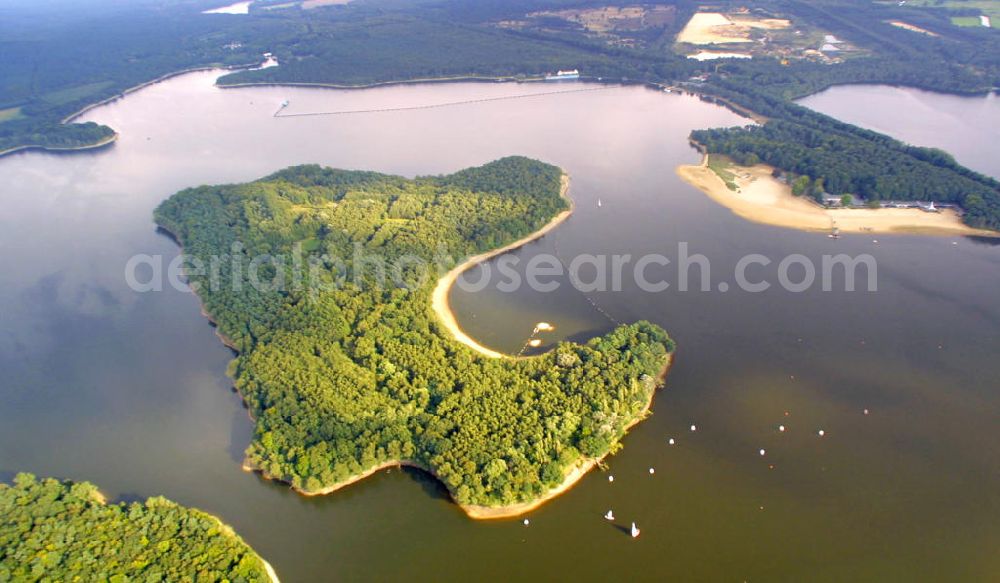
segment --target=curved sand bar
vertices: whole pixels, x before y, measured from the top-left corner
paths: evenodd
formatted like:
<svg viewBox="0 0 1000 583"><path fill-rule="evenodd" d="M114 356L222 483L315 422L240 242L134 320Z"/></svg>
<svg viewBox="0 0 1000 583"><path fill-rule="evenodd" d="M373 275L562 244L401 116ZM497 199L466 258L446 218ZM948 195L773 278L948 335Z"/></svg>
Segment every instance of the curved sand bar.
<svg viewBox="0 0 1000 583"><path fill-rule="evenodd" d="M457 340L481 354L491 358L515 358L508 355L483 347L465 333L458 324L448 302L448 293L453 283L461 273L475 265L540 238L560 224L573 212L574 202L568 197L569 177L564 173L561 178L560 195L569 202L570 208L560 213L541 229L508 245L470 258L451 270L439 280L432 294L432 308L444 326ZM456 503L470 518L485 520L511 518L519 516L534 510L570 489L592 469L600 463L606 456L598 458L584 458L568 469L562 482L533 500L502 506L475 505ZM329 486L314 490L308 490L291 485L292 489L305 496L325 495L355 483L382 470L398 467L413 467L434 476L434 472L423 464L414 460L391 460L365 470ZM642 410L624 429L622 437L635 425L647 417L652 401L653 394ZM284 481L244 462L243 470L257 472L264 478L279 481ZM672 362L672 355L668 354L658 377L660 383L664 379Z"/></svg>
<svg viewBox="0 0 1000 583"><path fill-rule="evenodd" d="M562 173L560 196L569 202L570 207L557 215L539 230L503 247L471 257L448 272L438 281L432 293L432 308L441 323L458 341L485 356L492 358L515 358L483 346L467 335L460 327L450 307L448 298L451 287L459 276L468 269L491 258L515 249L540 238L555 228L571 215L574 209L574 202L568 197L569 179L568 174Z"/></svg>
<svg viewBox="0 0 1000 583"><path fill-rule="evenodd" d="M969 227L963 223L957 213L949 208L936 213L913 208L905 209L890 208L878 209L827 209L807 199L792 195L790 186L773 177L773 168L762 164L751 167L732 166L730 170L735 176L737 191L730 190L722 179L707 166L708 159L705 155L700 165L682 165L675 170L681 178L705 193L716 202L728 208L738 216L754 222L809 231L830 232L834 226L844 233L1000 236L997 232Z"/></svg>

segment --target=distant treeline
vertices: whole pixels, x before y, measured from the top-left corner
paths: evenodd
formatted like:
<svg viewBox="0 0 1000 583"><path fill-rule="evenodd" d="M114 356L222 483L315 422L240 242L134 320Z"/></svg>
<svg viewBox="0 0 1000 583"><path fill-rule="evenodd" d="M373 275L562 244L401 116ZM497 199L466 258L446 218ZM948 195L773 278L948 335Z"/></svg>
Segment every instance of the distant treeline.
<svg viewBox="0 0 1000 583"><path fill-rule="evenodd" d="M248 63L258 60L264 51L275 53L282 66L226 75L221 84L307 82L355 85L436 77L536 75L557 69L578 68L588 77L674 84L703 73L708 80L690 88L719 96L770 118L799 123L803 115L789 101L838 83L890 83L958 93L980 93L1000 84L1000 33L985 28L952 26L948 9L836 0L759 0L748 6L758 13L785 17L820 28L863 49L866 54L835 65L796 59L784 65L776 58L699 63L672 52L673 37L700 5L690 0L655 2L675 6L673 21L642 33L643 42L635 46L613 46L567 21L551 18L527 28L498 25L525 19L527 14L545 10L615 5L607 0L450 0L401 3L355 3L306 11L274 1L254 3L249 16L205 15L199 11L219 3L205 0L144 0L124 6L108 3L46 15L46 27L38 26L38 15L24 9L3 13L7 26L0 33L5 58L0 61L0 121L0 149L26 144L68 147L97 142L111 135L112 129L99 127L63 128L57 122L79 108L169 72L199 65ZM935 33L936 37L890 26L889 20L903 20ZM723 0L712 5L723 11L746 8L745 2Z"/></svg>

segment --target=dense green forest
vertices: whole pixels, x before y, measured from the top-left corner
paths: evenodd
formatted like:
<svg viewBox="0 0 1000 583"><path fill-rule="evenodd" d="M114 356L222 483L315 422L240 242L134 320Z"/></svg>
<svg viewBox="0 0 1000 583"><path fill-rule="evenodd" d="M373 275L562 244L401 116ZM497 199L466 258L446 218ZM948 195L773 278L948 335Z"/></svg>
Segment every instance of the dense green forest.
<svg viewBox="0 0 1000 583"><path fill-rule="evenodd" d="M889 200L908 200L950 202L960 205L965 211L963 218L968 225L1000 230L1000 184L988 177L977 174L958 165L951 156L939 150L909 146L898 142L865 138L853 132L841 133L832 127L816 128L781 120L773 120L762 126L694 131L691 136L709 152L727 154L740 164L751 165L761 162L807 177L814 183L820 180L824 190L832 194L857 194L870 201Z"/></svg>
<svg viewBox="0 0 1000 583"><path fill-rule="evenodd" d="M263 561L233 530L208 513L183 507L159 496L142 502L107 504L94 485L86 482L72 483L50 479L38 480L31 474L17 474L12 485L0 484L0 581L191 581L266 582L271 580Z"/></svg>
<svg viewBox="0 0 1000 583"><path fill-rule="evenodd" d="M248 463L305 491L317 491L387 462L409 460L433 471L459 503L495 506L533 500L562 481L568 470L582 459L600 457L615 449L627 426L639 418L650 400L673 343L660 328L645 322L621 327L584 345L562 343L546 354L522 360L485 358L454 339L440 324L429 301L437 276L421 277L411 260L436 264L440 256L465 257L501 246L537 230L567 205L560 195L560 169L516 156L446 176L413 179L308 166L293 167L251 184L193 188L174 195L156 211L156 222L175 235L189 255L208 265L212 256L235 255L246 266L254 256L293 257L298 253L316 276L298 284L293 259L270 262L265 281L283 286L252 286L253 274L228 260L219 263L219 286L212 283L210 272L190 273L208 312L239 354L230 370L256 421L254 439L247 451ZM395 281L380 283L380 271L359 255L382 258L389 266L405 264Z"/></svg>

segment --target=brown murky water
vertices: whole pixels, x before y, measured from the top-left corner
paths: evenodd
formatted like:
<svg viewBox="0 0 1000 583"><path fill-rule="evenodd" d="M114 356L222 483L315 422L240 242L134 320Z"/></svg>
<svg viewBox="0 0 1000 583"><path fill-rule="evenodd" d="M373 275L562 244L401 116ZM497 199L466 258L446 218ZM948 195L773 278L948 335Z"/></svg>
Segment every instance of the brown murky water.
<svg viewBox="0 0 1000 583"><path fill-rule="evenodd" d="M690 129L742 123L734 114L696 99L633 87L381 114L279 119L270 117L285 98L289 113L430 104L552 90L552 86L489 84L425 85L350 92L282 88L214 89L214 73L196 73L157 85L87 114L121 131L121 142L106 151L74 157L29 153L0 160L0 251L0 471L5 479L18 470L93 481L118 500L160 494L222 516L273 564L284 581L404 578L435 581L468 578L743 580L983 580L1000 573L1000 453L997 424L1000 409L1000 247L968 239L846 236L839 240L744 222L675 178L674 166L698 160L685 141ZM238 469L251 426L224 373L230 354L215 338L192 295L173 291L136 295L124 284L124 262L135 253L177 255L173 243L155 232L150 213L159 202L184 186L255 179L285 166L307 162L412 175L448 172L510 154L523 154L561 165L571 174L578 211L552 234L516 253L526 258L545 251L567 259L581 253L676 256L679 242L711 260L712 291L646 293L627 280L623 291L582 294L565 284L555 293L455 292L452 298L466 331L489 346L515 351L537 320L556 324L551 340L590 337L621 321L648 319L666 327L681 345L666 388L656 397L653 416L633 431L607 471L589 475L575 489L520 522L478 523L465 519L431 478L414 472L388 471L328 497L305 499ZM717 292L741 256L752 251L777 260L789 254L870 253L878 260L879 292ZM643 535L634 541L601 517L611 507L621 523L637 520ZM963 100L964 106L996 119L997 102ZM978 169L1000 175L995 141L990 166ZM968 127L958 132L941 146L963 143ZM910 125L934 119L933 108Z"/></svg>

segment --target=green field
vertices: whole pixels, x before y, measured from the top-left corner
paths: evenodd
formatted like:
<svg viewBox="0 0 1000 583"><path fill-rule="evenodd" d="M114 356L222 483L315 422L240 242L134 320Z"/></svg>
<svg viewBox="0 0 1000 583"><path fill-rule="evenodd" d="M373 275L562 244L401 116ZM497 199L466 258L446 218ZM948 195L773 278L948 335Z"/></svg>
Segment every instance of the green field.
<svg viewBox="0 0 1000 583"><path fill-rule="evenodd" d="M906 5L913 7L945 8L949 9L978 10L982 14L990 17L992 29L1000 27L1000 0L910 0ZM953 16L950 21L956 26L973 27L981 26L979 18L974 16Z"/></svg>
<svg viewBox="0 0 1000 583"><path fill-rule="evenodd" d="M11 107L13 108L0 109L0 123L7 121L18 119L23 117L20 107Z"/></svg>
<svg viewBox="0 0 1000 583"><path fill-rule="evenodd" d="M104 81L75 86L47 93L42 96L42 99L52 105L62 105L86 98L112 85L112 81Z"/></svg>
<svg viewBox="0 0 1000 583"><path fill-rule="evenodd" d="M957 26L970 27L976 27L981 26L980 18L976 17L972 17L964 16L962 17L951 17L950 19L953 24Z"/></svg>

